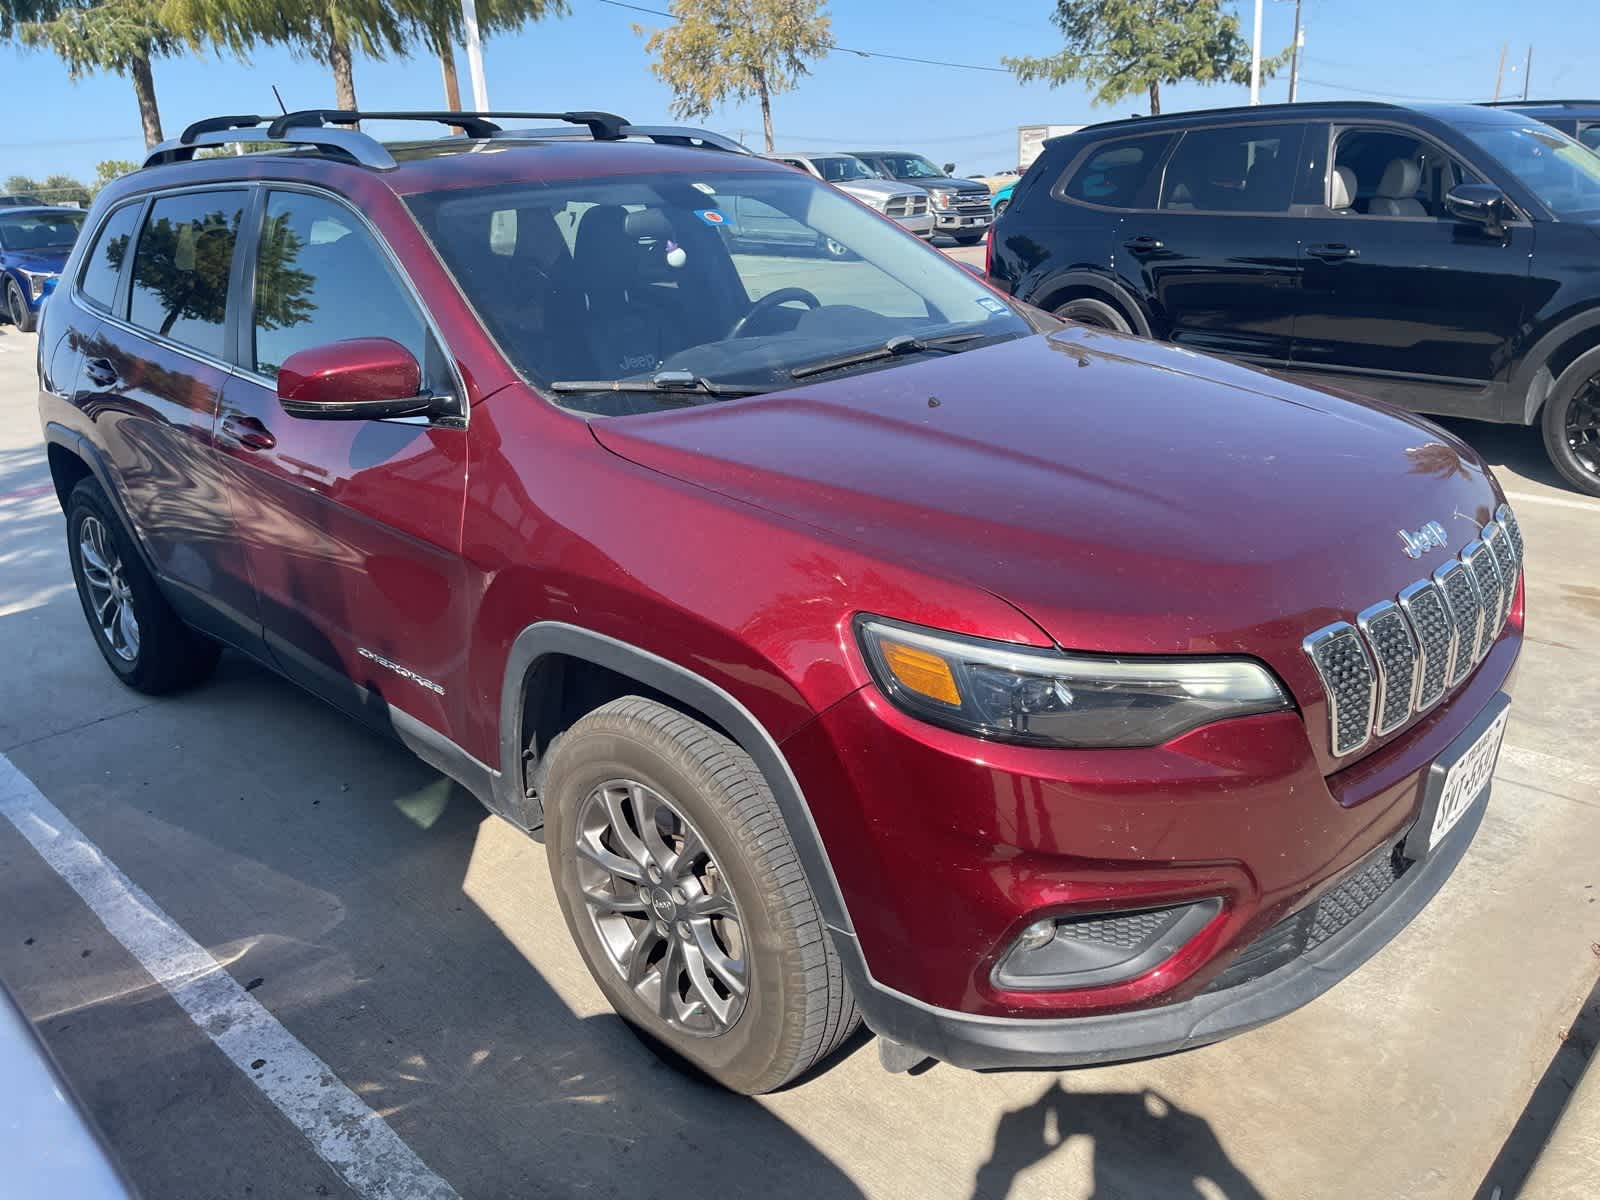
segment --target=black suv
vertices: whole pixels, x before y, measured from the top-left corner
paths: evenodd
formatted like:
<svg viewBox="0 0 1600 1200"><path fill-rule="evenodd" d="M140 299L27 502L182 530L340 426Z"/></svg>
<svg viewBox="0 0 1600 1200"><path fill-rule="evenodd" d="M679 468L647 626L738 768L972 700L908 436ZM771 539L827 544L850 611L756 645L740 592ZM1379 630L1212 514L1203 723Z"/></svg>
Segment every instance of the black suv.
<svg viewBox="0 0 1600 1200"><path fill-rule="evenodd" d="M995 286L1060 316L1219 353L1315 383L1333 384L1420 411L1523 424L1541 422L1548 454L1563 477L1579 490L1600 496L1600 184L1600 156L1528 115L1483 105L1419 106L1345 102L1221 110L1106 123L1049 141L993 229L989 273Z"/></svg>

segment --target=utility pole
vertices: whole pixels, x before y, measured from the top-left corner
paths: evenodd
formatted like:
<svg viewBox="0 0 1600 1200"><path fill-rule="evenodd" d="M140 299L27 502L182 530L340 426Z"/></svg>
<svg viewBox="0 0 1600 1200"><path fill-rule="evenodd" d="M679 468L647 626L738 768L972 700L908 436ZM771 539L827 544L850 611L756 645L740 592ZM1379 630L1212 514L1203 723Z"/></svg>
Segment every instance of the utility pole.
<svg viewBox="0 0 1600 1200"><path fill-rule="evenodd" d="M1507 45L1503 42L1498 64L1497 69L1493 100L1497 102L1500 98L1507 49Z"/></svg>
<svg viewBox="0 0 1600 1200"><path fill-rule="evenodd" d="M1531 77L1531 67L1533 55L1533 48L1530 43L1527 54L1524 75L1524 82L1522 99L1525 103L1529 98L1529 92Z"/></svg>
<svg viewBox="0 0 1600 1200"><path fill-rule="evenodd" d="M470 72L475 110L481 112L490 111L482 55L481 40L477 17L475 0L462 0L462 7L468 63Z"/></svg>
<svg viewBox="0 0 1600 1200"><path fill-rule="evenodd" d="M1252 50L1250 88L1250 105L1259 105L1261 48L1262 0L1254 0L1254 22L1252 40Z"/></svg>
<svg viewBox="0 0 1600 1200"><path fill-rule="evenodd" d="M1288 102L1293 103L1297 100L1298 63L1303 40L1303 31L1301 23L1301 6L1302 0L1295 0L1294 36L1292 41Z"/></svg>

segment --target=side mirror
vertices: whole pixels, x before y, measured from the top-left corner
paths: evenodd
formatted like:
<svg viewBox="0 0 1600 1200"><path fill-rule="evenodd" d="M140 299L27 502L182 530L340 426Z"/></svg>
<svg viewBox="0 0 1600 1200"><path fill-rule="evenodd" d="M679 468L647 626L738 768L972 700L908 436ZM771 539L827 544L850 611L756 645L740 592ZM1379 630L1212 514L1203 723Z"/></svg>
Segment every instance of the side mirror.
<svg viewBox="0 0 1600 1200"><path fill-rule="evenodd" d="M438 409L441 399L423 391L419 362L405 347L385 337L347 339L294 352L279 368L276 391L282 408L293 417L326 420L360 420L433 415Z"/></svg>
<svg viewBox="0 0 1600 1200"><path fill-rule="evenodd" d="M1481 226L1491 235L1500 237L1505 231L1505 222L1509 212L1509 203L1501 190L1491 184L1463 183L1451 189L1444 198L1444 208L1449 215L1460 221Z"/></svg>
<svg viewBox="0 0 1600 1200"><path fill-rule="evenodd" d="M948 162L942 165L942 169L947 176L953 176L955 172L956 163Z"/></svg>

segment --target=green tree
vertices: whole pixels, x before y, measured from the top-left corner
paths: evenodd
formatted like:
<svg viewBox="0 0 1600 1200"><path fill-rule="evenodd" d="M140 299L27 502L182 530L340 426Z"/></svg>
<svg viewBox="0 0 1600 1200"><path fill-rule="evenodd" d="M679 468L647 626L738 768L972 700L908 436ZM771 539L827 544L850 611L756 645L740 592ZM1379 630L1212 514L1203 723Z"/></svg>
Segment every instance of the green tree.
<svg viewBox="0 0 1600 1200"><path fill-rule="evenodd" d="M24 46L48 49L63 61L72 80L97 71L110 71L127 76L133 84L147 148L162 140L162 130L153 81L152 59L182 50L185 40L163 22L160 0L3 0L0 4L0 36L21 41Z"/></svg>
<svg viewBox="0 0 1600 1200"><path fill-rule="evenodd" d="M832 47L829 18L822 13L822 0L674 0L669 8L677 23L651 32L645 49L658 57L651 70L674 91L673 112L681 118L703 118L724 101L759 100L767 152L774 150L770 97L792 89L799 77L809 73L809 63L827 54Z"/></svg>
<svg viewBox="0 0 1600 1200"><path fill-rule="evenodd" d="M119 177L131 173L139 168L139 164L129 160L103 160L97 164L95 178L90 186L91 191L95 194Z"/></svg>
<svg viewBox="0 0 1600 1200"><path fill-rule="evenodd" d="M51 204L75 204L87 206L93 197L90 189L81 182L64 174L54 174L45 178L39 186L38 193L45 202Z"/></svg>
<svg viewBox="0 0 1600 1200"><path fill-rule="evenodd" d="M401 0L400 7L408 11L416 25L418 37L440 61L447 110L461 110L462 104L453 48L464 36L461 0ZM514 32L529 22L567 15L571 10L566 0L478 0L476 11L481 34L485 37L498 33Z"/></svg>
<svg viewBox="0 0 1600 1200"><path fill-rule="evenodd" d="M1144 91L1148 96L1151 116L1160 113L1160 85L1187 81L1249 83L1251 43L1240 34L1238 18L1222 9L1221 0L1058 0L1051 20L1065 37L1065 48L1057 54L1041 57L1007 57L1002 60L1022 82L1045 80L1053 87L1076 80L1094 90L1093 103L1112 103ZM1263 80L1287 62L1289 50L1261 62Z"/></svg>

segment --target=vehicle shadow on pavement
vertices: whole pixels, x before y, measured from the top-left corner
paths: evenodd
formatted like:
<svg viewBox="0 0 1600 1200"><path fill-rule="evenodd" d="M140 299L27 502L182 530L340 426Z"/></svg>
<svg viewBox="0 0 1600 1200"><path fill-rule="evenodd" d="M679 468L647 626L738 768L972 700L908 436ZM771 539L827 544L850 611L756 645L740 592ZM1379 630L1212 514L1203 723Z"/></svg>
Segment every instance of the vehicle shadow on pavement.
<svg viewBox="0 0 1600 1200"><path fill-rule="evenodd" d="M1552 487L1575 497L1579 495L1557 472L1550 461L1537 425L1531 427L1478 421L1464 418L1434 416L1429 418L1468 444L1495 469L1509 469L1519 476ZM1509 487L1512 481L1504 481Z"/></svg>
<svg viewBox="0 0 1600 1200"><path fill-rule="evenodd" d="M997 1126L992 1151L977 1173L970 1200L1006 1200L1018 1176L1080 1138L1087 1139L1092 1164L1089 1200L1185 1200L1262 1200L1262 1193L1226 1153L1208 1120L1181 1108L1156 1091L1118 1092L1069 1092L1058 1078L1032 1103L1003 1115Z"/></svg>

